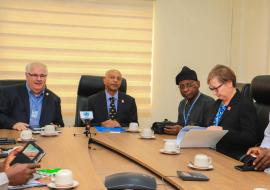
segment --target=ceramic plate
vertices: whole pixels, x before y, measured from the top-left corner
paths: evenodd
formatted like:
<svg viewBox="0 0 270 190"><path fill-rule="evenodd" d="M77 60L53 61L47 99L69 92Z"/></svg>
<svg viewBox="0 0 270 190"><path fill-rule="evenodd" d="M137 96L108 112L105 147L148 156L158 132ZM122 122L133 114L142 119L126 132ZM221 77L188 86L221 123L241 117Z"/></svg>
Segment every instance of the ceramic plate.
<svg viewBox="0 0 270 190"><path fill-rule="evenodd" d="M51 188L60 189L68 189L73 188L79 185L79 182L74 180L73 181L73 185L69 186L55 186L57 185L53 182L48 183L47 186Z"/></svg>
<svg viewBox="0 0 270 190"><path fill-rule="evenodd" d="M160 151L161 153L173 155L181 153L180 152L180 150L172 151L167 151L163 149L160 149Z"/></svg>
<svg viewBox="0 0 270 190"><path fill-rule="evenodd" d="M44 133L43 130L40 134L42 135L40 136L58 136L59 133L57 131L53 133Z"/></svg>
<svg viewBox="0 0 270 190"><path fill-rule="evenodd" d="M209 165L209 167L200 167L194 166L192 162L189 162L188 167L193 168L191 169L202 170L212 170L213 169L213 165Z"/></svg>
<svg viewBox="0 0 270 190"><path fill-rule="evenodd" d="M140 138L143 139L155 139L156 138L155 135L149 136L151 137L141 136L140 134Z"/></svg>
<svg viewBox="0 0 270 190"><path fill-rule="evenodd" d="M138 133L141 132L137 129L138 130L134 130L126 129L127 132L136 133Z"/></svg>
<svg viewBox="0 0 270 190"><path fill-rule="evenodd" d="M34 138L32 138L27 140L19 138L18 137L17 142L33 142L37 140Z"/></svg>

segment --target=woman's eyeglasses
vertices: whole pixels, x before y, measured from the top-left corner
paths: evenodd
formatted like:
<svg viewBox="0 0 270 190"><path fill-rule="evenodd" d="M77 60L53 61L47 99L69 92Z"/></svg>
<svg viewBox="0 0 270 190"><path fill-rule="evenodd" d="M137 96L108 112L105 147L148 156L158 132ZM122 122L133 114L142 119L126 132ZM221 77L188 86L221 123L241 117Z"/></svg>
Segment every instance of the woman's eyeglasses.
<svg viewBox="0 0 270 190"><path fill-rule="evenodd" d="M223 86L224 83L221 84L216 87L210 87L209 85L209 89L212 91L213 91L217 92L219 88Z"/></svg>

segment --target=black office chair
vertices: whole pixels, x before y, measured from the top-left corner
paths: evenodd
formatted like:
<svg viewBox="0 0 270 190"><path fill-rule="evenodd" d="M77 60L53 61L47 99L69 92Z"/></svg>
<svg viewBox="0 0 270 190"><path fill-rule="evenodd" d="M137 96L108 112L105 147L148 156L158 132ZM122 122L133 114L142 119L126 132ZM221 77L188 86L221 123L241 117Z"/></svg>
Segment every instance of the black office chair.
<svg viewBox="0 0 270 190"><path fill-rule="evenodd" d="M255 104L254 102L256 108L259 120L258 129L258 143L260 144L264 136L264 131L267 126L269 122L270 102L270 75L259 75L261 76L256 76L252 81L250 86L251 94L254 100L255 100Z"/></svg>
<svg viewBox="0 0 270 190"><path fill-rule="evenodd" d="M88 97L100 91L104 90L105 86L104 88L103 78L102 76L98 76L82 75L79 82L77 94L76 112L75 119L75 126L78 127L82 127L83 125L82 121L80 119L80 111L89 111L88 108ZM122 81L121 85L119 89L121 91L125 93L126 93L127 86L126 79L123 78Z"/></svg>
<svg viewBox="0 0 270 190"><path fill-rule="evenodd" d="M0 89L3 88L14 85L21 84L25 83L26 81L22 79L18 80L12 79L8 80L0 80Z"/></svg>

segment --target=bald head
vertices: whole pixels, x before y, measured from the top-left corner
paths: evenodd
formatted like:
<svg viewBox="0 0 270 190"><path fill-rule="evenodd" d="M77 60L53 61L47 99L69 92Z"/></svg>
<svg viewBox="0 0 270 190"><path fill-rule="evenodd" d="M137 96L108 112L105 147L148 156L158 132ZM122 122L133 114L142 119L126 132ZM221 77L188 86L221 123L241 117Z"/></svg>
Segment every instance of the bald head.
<svg viewBox="0 0 270 190"><path fill-rule="evenodd" d="M113 70L108 70L105 74L105 76L103 80L105 87L105 88L109 94L113 95L117 92L121 85L122 79L122 75L120 71L119 70L111 69Z"/></svg>

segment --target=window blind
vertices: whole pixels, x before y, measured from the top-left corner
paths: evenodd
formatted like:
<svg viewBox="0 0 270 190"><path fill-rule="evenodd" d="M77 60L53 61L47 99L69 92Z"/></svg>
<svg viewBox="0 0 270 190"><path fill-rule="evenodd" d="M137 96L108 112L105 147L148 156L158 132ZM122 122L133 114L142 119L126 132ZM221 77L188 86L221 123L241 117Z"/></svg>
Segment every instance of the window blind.
<svg viewBox="0 0 270 190"><path fill-rule="evenodd" d="M38 61L45 63L48 67L49 73L47 80L47 86L61 97L63 117L75 117L77 89L79 81L81 75L99 75L103 76L106 70L114 68L119 69L127 80L128 85L127 89L127 93L135 97L139 114L139 118L147 117L150 113L151 101L151 69L153 4L153 0L78 0L74 1L70 0L1 0L0 5L0 79L24 79L24 68L27 63Z"/></svg>

